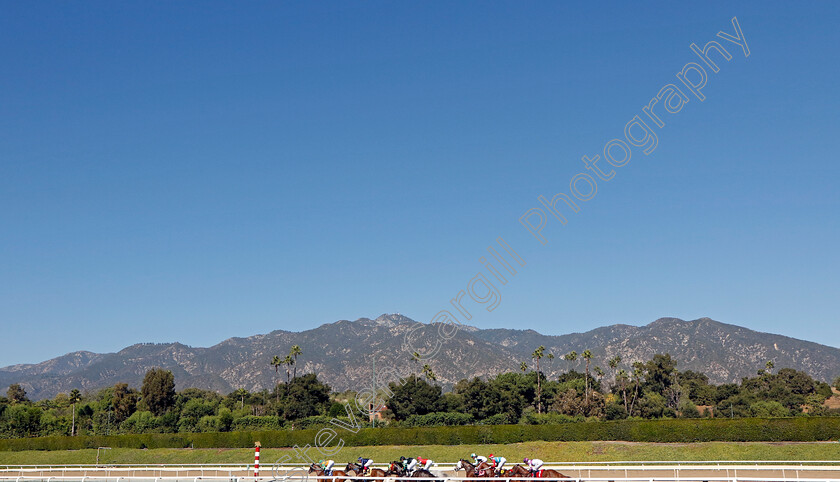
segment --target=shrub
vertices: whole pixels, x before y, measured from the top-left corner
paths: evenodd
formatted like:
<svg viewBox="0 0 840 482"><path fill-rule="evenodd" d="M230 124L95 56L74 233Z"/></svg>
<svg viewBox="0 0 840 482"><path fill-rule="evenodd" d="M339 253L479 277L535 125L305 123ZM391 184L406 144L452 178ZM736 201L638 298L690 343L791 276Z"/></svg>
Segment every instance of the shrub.
<svg viewBox="0 0 840 482"><path fill-rule="evenodd" d="M456 412L434 412L423 415L413 415L408 417L401 425L407 427L451 426L468 425L475 422L474 418L471 414Z"/></svg>
<svg viewBox="0 0 840 482"><path fill-rule="evenodd" d="M520 420L520 424L534 425L557 424L575 422L583 421L583 417L579 416L572 416L556 413L536 414L538 413L529 412L528 413L524 413Z"/></svg>
<svg viewBox="0 0 840 482"><path fill-rule="evenodd" d="M248 415L234 420L230 430L237 431L268 430L279 430L283 428L283 422L278 416L256 416Z"/></svg>
<svg viewBox="0 0 840 482"><path fill-rule="evenodd" d="M488 417L479 422L483 425L497 425L510 424L511 422L509 415L506 413L499 413L501 414L496 414Z"/></svg>
<svg viewBox="0 0 840 482"><path fill-rule="evenodd" d="M626 420L527 425L476 425L429 427L366 428L354 433L340 430L333 444L343 441L346 446L387 445L473 444L512 443L535 440L564 441L616 440L642 442L670 442L679 443L721 441L824 441L840 439L840 417L794 417L765 419L698 419ZM183 448L192 445L197 448L250 447L258 440L266 447L286 447L312 445L319 428L302 430L241 431L233 432L170 434L137 434L112 436L43 437L0 440L0 451L35 450L59 450L93 448L104 446L127 448ZM278 423L277 417L250 417L262 424L269 420ZM247 423L248 416L237 420L241 425Z"/></svg>

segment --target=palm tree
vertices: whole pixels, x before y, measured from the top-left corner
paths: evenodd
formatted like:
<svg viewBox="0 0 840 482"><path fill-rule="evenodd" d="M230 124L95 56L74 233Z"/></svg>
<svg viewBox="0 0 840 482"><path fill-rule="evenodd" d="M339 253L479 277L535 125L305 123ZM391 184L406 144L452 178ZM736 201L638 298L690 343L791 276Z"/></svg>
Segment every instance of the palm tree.
<svg viewBox="0 0 840 482"><path fill-rule="evenodd" d="M536 363L537 387L537 391L538 413L541 413L541 385L540 360L543 356L543 354L545 347L541 345L532 353L532 358Z"/></svg>
<svg viewBox="0 0 840 482"><path fill-rule="evenodd" d="M605 373L599 366L595 366L594 369L593 369L596 374L597 377L598 375L599 382L601 381L605 374Z"/></svg>
<svg viewBox="0 0 840 482"><path fill-rule="evenodd" d="M555 358L555 356L552 352L548 353L547 357L549 361L549 372L550 372L549 376L553 375L553 361Z"/></svg>
<svg viewBox="0 0 840 482"><path fill-rule="evenodd" d="M590 382L589 384L590 372L590 366L592 355L591 351L588 349L583 352L581 356L585 359L586 363L585 367L586 385L585 383L586 391L586 404L588 408L589 402L589 395L590 387L589 389Z"/></svg>
<svg viewBox="0 0 840 482"><path fill-rule="evenodd" d="M435 381L436 380L436 376L429 365L428 364L424 364L423 369L424 374L427 379L431 381Z"/></svg>
<svg viewBox="0 0 840 482"><path fill-rule="evenodd" d="M285 369L287 377L287 386L289 385L290 381L291 371L291 367L295 364L294 360L291 355L287 355L283 360L282 362L286 367Z"/></svg>
<svg viewBox="0 0 840 482"><path fill-rule="evenodd" d="M616 382L622 392L622 394L624 405L626 411L628 410L628 406L627 395L626 391L628 379L627 373L624 369L620 369L616 375Z"/></svg>
<svg viewBox="0 0 840 482"><path fill-rule="evenodd" d="M271 364L275 369L275 373L279 373L279 366L285 362L280 357L276 355L272 358ZM276 398L279 403L279 390L277 390L276 397Z"/></svg>
<svg viewBox="0 0 840 482"><path fill-rule="evenodd" d="M608 366L609 366L613 373L614 379L613 386L617 385L618 380L617 379L617 368L621 361L621 357L617 355L609 360L608 362Z"/></svg>
<svg viewBox="0 0 840 482"><path fill-rule="evenodd" d="M768 360L765 365L766 369L768 374L772 374L772 371L775 366L773 361Z"/></svg>
<svg viewBox="0 0 840 482"><path fill-rule="evenodd" d="M526 362L522 361L520 365L520 369L524 372L523 373L527 371L528 366Z"/></svg>
<svg viewBox="0 0 840 482"><path fill-rule="evenodd" d="M643 364L640 362L634 362L633 365L633 371L634 393L633 398L630 405L630 409L628 413L629 416L632 416L633 411L635 403L637 399L643 373Z"/></svg>
<svg viewBox="0 0 840 482"><path fill-rule="evenodd" d="M235 391L235 395L239 397L241 401L241 407L239 408L243 409L244 407L244 398L248 393L247 389L242 388L240 388Z"/></svg>
<svg viewBox="0 0 840 482"><path fill-rule="evenodd" d="M72 417L71 436L75 435L75 423L76 409L76 405L81 399L80 391L74 388L69 395L69 400L72 405Z"/></svg>
<svg viewBox="0 0 840 482"><path fill-rule="evenodd" d="M565 361L574 362L577 360L578 355L576 351L572 351L565 355L564 356Z"/></svg>
<svg viewBox="0 0 840 482"><path fill-rule="evenodd" d="M293 379L296 378L296 362L298 355L302 355L302 351L299 345L293 345L290 350L290 354L294 359L294 364Z"/></svg>
<svg viewBox="0 0 840 482"><path fill-rule="evenodd" d="M418 368L420 361L421 357L417 351L416 351L412 353L412 361ZM412 372L412 378L413 376L415 383L416 381L416 376L414 372Z"/></svg>

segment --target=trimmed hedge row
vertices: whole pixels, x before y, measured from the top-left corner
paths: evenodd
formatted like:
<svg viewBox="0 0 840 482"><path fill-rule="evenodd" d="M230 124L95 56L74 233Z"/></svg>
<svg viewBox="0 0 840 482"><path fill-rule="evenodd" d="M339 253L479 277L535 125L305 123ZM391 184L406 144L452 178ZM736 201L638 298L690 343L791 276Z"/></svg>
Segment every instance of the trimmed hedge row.
<svg viewBox="0 0 840 482"><path fill-rule="evenodd" d="M475 426L366 428L354 433L332 425L337 434L327 445L334 445L341 440L348 446L391 445L427 445L502 444L530 441L588 441L611 440L642 442L775 441L823 441L840 439L840 417L797 417L766 419L685 419L604 421L538 425L509 425ZM250 431L211 433L139 434L108 436L65 437L46 437L0 440L0 451L85 449L103 446L126 448L251 448L258 439L264 447L284 447L314 445L318 428L304 430Z"/></svg>

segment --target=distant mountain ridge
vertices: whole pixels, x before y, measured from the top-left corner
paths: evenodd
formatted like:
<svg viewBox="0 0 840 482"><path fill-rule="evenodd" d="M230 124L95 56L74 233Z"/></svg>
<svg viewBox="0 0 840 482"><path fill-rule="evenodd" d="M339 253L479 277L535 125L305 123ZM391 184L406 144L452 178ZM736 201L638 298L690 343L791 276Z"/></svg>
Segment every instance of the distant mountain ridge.
<svg viewBox="0 0 840 482"><path fill-rule="evenodd" d="M100 354L84 351L71 353L36 364L23 364L0 368L0 386L3 391L12 383L20 383L32 399L48 398L75 388L93 391L122 381L138 388L146 371L156 366L173 371L179 389L194 387L226 393L240 387L250 390L271 389L277 382L285 380L285 373L277 374L269 362L274 355L284 356L293 344L301 345L304 354L299 359L298 373L314 372L336 390L371 386L374 360L380 372L384 367L398 368L402 373L420 370L403 347L404 334L417 328L415 339L431 344L437 340L437 327L420 323L398 314L387 314L374 319L342 320L301 332L280 330L244 338L230 338L208 348L194 348L179 343L157 344L135 344L115 353ZM661 318L645 326L617 325L604 326L587 332L553 336L531 330L462 328L454 338L443 343L438 354L429 361L440 383L449 386L461 379L476 376L491 376L503 371L518 370L522 360L531 365L531 354L540 344L557 357L551 362L543 358L541 368L550 377L571 369L582 370L583 361L567 362L561 356L573 350L580 352L588 348L593 352L592 364L606 368L608 359L618 355L626 369L635 361L647 360L657 353L671 353L681 370L691 369L705 373L716 383L737 382L743 377L753 375L771 359L777 368L788 367L803 371L820 380L829 381L840 374L840 349L779 335L764 333L706 318L690 321L673 318Z"/></svg>

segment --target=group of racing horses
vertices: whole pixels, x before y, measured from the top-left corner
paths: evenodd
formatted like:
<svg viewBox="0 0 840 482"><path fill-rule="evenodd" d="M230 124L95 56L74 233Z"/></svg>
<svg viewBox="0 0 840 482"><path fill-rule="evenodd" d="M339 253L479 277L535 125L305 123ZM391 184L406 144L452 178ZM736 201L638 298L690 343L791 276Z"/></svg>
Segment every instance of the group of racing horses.
<svg viewBox="0 0 840 482"><path fill-rule="evenodd" d="M465 470L465 478L491 478L495 477L516 478L569 478L554 469L541 469L538 474L533 474L529 469L518 464L500 473L489 462L483 462L475 464L461 458L455 467L455 471ZM430 479L438 477L427 470L420 468L408 474L402 464L398 460L389 464L388 471L371 467L366 477L428 478ZM343 470L332 470L329 476L335 478L329 479L322 479L328 482L363 482L353 478L363 476L364 472L362 465L350 462ZM319 477L326 476L323 467L317 463L309 466L309 473Z"/></svg>

